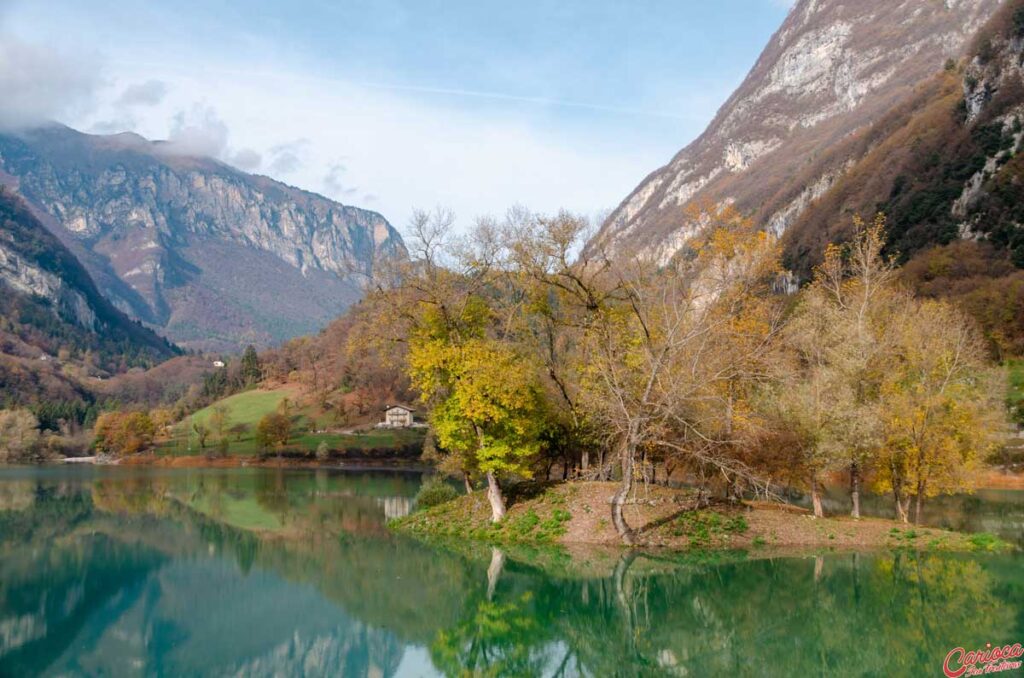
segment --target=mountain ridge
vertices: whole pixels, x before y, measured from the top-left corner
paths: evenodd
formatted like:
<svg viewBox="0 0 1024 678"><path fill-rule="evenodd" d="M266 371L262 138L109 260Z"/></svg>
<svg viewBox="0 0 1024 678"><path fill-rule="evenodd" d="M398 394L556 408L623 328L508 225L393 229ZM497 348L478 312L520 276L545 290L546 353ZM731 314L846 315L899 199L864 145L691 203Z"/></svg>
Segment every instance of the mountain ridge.
<svg viewBox="0 0 1024 678"><path fill-rule="evenodd" d="M651 173L608 217L588 248L602 247L626 253L647 253L663 260L676 254L700 225L687 222L686 207L703 202L731 203L766 227L782 234L806 206L824 194L844 173L851 158L833 158L825 163L817 156L822 150L844 143L851 134L864 129L912 94L919 83L940 71L946 59L958 57L973 34L989 20L1001 3L997 0L926 2L922 0L864 0L853 5L837 0L799 0L742 83L721 108L708 128L665 166Z"/></svg>
<svg viewBox="0 0 1024 678"><path fill-rule="evenodd" d="M265 346L320 329L360 296L363 279L371 274L377 258L406 255L400 234L379 213L341 204L261 175L251 175L211 158L184 155L169 142L151 142L136 134L87 135L57 124L18 133L0 135L0 175L47 218L45 223L80 257L107 297L121 309L187 347L205 350L235 350L249 343Z"/></svg>
<svg viewBox="0 0 1024 678"><path fill-rule="evenodd" d="M25 203L8 189L0 187L0 374L0 391L5 402L33 402L43 395L57 400L74 401L86 397L87 390L83 385L86 377L122 372L133 367L148 367L180 354L180 350L153 332L127 317L102 296L84 267L65 246L36 219Z"/></svg>

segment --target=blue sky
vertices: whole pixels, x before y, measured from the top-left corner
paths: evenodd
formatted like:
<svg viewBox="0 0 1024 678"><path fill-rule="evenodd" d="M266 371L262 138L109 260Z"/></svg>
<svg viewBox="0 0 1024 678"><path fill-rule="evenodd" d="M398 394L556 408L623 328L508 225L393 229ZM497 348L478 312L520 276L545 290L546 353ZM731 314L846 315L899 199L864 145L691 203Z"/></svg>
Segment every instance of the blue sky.
<svg viewBox="0 0 1024 678"><path fill-rule="evenodd" d="M741 80L788 11L786 0L562 1L411 0L271 2L264 0L180 0L175 2L92 0L0 0L0 65L0 87L18 87L17 70L55 78L59 85L15 99L35 115L49 115L90 132L136 131L150 137L175 139L187 147L349 203L377 209L402 229L413 207L450 206L464 221L520 204L545 212L564 207L590 216L613 207L643 178L701 132L720 105Z"/></svg>

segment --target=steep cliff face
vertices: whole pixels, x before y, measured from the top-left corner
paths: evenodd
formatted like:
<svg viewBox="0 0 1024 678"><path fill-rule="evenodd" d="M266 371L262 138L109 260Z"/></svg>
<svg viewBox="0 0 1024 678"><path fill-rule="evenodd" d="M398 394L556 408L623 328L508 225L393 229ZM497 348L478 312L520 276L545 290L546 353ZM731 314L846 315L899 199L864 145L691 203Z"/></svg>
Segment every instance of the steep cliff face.
<svg viewBox="0 0 1024 678"><path fill-rule="evenodd" d="M948 59L960 56L967 42L1000 6L999 0L799 0L742 85L723 106L706 132L664 167L651 174L607 219L595 241L617 251L641 251L665 258L675 253L693 233L694 225L686 222L686 206L696 202L731 202L765 226L783 233L813 201L822 196L866 149L849 141L853 134L871 124L913 94L915 86L939 72Z"/></svg>
<svg viewBox="0 0 1024 678"><path fill-rule="evenodd" d="M134 322L111 305L100 293L84 268L75 258L32 214L27 206L7 189L0 188L0 354L22 358L47 359L62 351L82 359L88 352L96 368L113 371L125 367L151 364L175 355L176 349L151 331Z"/></svg>
<svg viewBox="0 0 1024 678"><path fill-rule="evenodd" d="M855 214L869 216L879 211L886 214L892 251L906 259L925 248L964 239L987 241L1020 267L1024 267L1024 154L1024 45L1024 0L1008 0L993 19L977 33L960 63L923 82L914 96L859 135L866 149L831 188L802 211L785 236L787 264L805 274L816 261L825 243L844 238Z"/></svg>
<svg viewBox="0 0 1024 678"><path fill-rule="evenodd" d="M233 349L248 342L263 345L319 329L359 297L360 285L379 257L404 256L402 239L380 214L342 205L263 177L249 175L210 159L177 155L173 147L133 135L91 136L57 125L16 135L0 135L0 167L19 192L42 212L48 226L81 257L107 297L125 311L182 344L203 349Z"/></svg>
<svg viewBox="0 0 1024 678"><path fill-rule="evenodd" d="M13 292L36 297L47 302L52 308L55 316L63 319L86 331L93 332L99 329L96 314L83 293L66 282L61 276L42 267L38 261L34 261L22 255L8 230L4 228L0 235L0 281Z"/></svg>

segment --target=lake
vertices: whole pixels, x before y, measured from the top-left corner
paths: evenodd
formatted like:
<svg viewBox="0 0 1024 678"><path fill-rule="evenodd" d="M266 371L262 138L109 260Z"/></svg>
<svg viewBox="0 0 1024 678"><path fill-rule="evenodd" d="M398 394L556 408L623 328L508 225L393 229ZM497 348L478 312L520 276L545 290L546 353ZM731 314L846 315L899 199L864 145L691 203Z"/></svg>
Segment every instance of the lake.
<svg viewBox="0 0 1024 678"><path fill-rule="evenodd" d="M554 549L503 552L472 545L429 546L387 533L386 519L407 514L422 477L413 472L239 469L190 470L102 467L0 467L0 675L429 676L440 675L589 676L938 675L949 650L1024 642L1024 560L1018 555L951 555L884 552L772 558ZM1021 544L1024 493L1010 492L946 502L936 509L936 522L985 527Z"/></svg>

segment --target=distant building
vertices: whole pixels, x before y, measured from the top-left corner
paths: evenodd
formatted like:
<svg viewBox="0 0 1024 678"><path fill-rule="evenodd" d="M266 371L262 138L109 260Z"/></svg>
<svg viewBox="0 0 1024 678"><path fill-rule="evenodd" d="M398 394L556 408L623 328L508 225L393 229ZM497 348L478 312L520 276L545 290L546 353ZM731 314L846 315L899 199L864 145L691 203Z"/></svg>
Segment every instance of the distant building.
<svg viewBox="0 0 1024 678"><path fill-rule="evenodd" d="M214 367L220 368L225 367L225 362L220 360L216 360L212 363Z"/></svg>
<svg viewBox="0 0 1024 678"><path fill-rule="evenodd" d="M386 427L395 428L407 428L413 426L414 422L414 409L401 405L387 405L384 410L385 418L381 425Z"/></svg>

